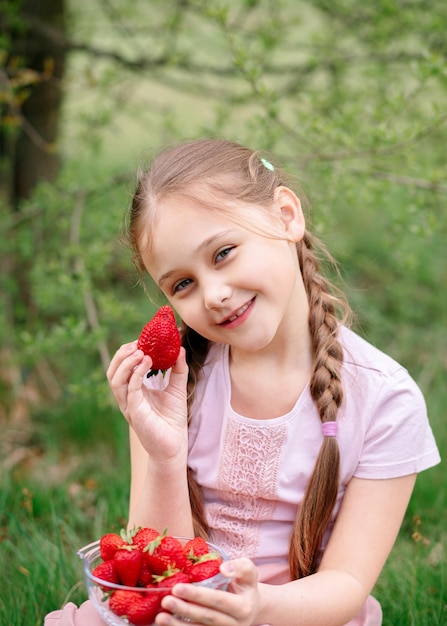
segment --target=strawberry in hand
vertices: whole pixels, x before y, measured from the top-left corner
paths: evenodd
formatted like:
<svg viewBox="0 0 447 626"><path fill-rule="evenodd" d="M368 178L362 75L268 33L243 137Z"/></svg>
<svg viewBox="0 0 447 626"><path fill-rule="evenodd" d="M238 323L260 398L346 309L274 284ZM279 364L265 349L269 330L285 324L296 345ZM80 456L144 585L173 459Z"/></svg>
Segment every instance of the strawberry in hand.
<svg viewBox="0 0 447 626"><path fill-rule="evenodd" d="M152 358L152 369L150 375L154 375L161 371L164 375L166 371L174 365L178 357L181 345L181 339L172 308L167 305L163 305L154 316L144 327L139 337L136 347Z"/></svg>

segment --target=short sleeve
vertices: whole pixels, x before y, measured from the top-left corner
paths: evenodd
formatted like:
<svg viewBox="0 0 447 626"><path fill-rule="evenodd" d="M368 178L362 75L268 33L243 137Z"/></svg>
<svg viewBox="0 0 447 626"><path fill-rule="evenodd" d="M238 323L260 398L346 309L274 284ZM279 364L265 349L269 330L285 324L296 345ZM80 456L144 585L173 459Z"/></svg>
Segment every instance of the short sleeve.
<svg viewBox="0 0 447 626"><path fill-rule="evenodd" d="M365 434L361 455L354 475L360 478L370 478L381 479L397 477L422 471L440 462L440 457L428 419L425 401L419 388L404 368L399 368L391 375L386 376L376 399Z"/></svg>

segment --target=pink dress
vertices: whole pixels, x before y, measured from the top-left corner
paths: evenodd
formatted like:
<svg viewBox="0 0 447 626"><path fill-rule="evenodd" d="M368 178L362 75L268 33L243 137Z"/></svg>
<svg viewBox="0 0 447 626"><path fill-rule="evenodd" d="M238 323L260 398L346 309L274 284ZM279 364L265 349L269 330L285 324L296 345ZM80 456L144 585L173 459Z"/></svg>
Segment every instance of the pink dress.
<svg viewBox="0 0 447 626"><path fill-rule="evenodd" d="M204 492L206 517L210 528L210 540L224 549L232 559L241 556L250 557L258 567L261 581L276 584L288 583L288 543L298 504L301 500L322 441L321 423L307 386L289 413L269 420L258 420L240 415L232 410L228 346L216 344L211 348L197 387L190 428L190 443L188 462ZM347 484L353 476L368 479L386 479L419 472L438 463L440 458L427 417L425 403L420 390L403 367L346 328L341 328L340 336L345 352L342 376L345 392L345 399L337 417L341 467L337 502L323 544L324 550L340 507ZM45 626L93 626L103 624L99 617L90 613L95 610L86 603L78 609L71 605L46 617ZM377 601L370 595L359 614L349 622L349 626L381 626L383 613ZM148 384L156 384L153 377Z"/></svg>

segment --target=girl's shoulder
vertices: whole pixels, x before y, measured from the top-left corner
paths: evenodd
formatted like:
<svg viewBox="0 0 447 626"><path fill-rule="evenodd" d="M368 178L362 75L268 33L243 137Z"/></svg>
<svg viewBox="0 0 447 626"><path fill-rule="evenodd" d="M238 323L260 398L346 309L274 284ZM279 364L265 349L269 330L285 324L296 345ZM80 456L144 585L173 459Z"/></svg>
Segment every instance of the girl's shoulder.
<svg viewBox="0 0 447 626"><path fill-rule="evenodd" d="M440 457L428 419L426 403L419 386L403 366L354 332L346 328L340 328L340 337L345 353L343 368L343 382L345 392L344 409L337 420L340 424L340 440L343 450L345 476L355 475L360 478L388 478L419 472L439 463Z"/></svg>
<svg viewBox="0 0 447 626"><path fill-rule="evenodd" d="M425 400L419 386L404 366L353 331L345 327L341 327L339 338L344 350L343 372L342 376L347 399L363 407L363 412L368 413L367 408L397 402L420 414L426 414Z"/></svg>
<svg viewBox="0 0 447 626"><path fill-rule="evenodd" d="M412 382L411 376L402 364L398 363L395 359L378 348L352 330L344 326L340 326L339 339L344 351L343 366L346 372L355 373L356 377L362 376L374 379L379 383L385 379L402 378L406 378Z"/></svg>
<svg viewBox="0 0 447 626"><path fill-rule="evenodd" d="M393 358L372 344L352 330L342 325L339 332L339 338L344 350L344 363L348 368L353 367L369 370L383 376L391 376L400 370L405 368Z"/></svg>

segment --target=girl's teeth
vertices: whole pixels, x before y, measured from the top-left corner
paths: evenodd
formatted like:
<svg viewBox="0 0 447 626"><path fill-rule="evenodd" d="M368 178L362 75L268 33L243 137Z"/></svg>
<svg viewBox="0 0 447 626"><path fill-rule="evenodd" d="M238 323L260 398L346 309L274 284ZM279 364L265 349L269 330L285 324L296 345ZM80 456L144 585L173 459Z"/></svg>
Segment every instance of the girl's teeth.
<svg viewBox="0 0 447 626"><path fill-rule="evenodd" d="M234 316L230 317L228 321L230 322L236 319L248 308L248 304L246 304L238 310L236 314Z"/></svg>

